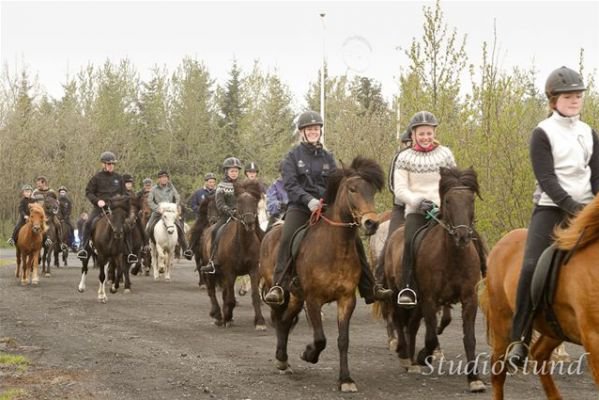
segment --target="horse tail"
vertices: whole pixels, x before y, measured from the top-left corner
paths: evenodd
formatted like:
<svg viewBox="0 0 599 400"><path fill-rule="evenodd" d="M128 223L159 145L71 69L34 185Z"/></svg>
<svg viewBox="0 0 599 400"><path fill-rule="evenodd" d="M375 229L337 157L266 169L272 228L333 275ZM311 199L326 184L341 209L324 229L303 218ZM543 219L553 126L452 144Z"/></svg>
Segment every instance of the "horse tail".
<svg viewBox="0 0 599 400"><path fill-rule="evenodd" d="M376 320L379 320L383 318L383 311L385 307L385 306L384 302L379 301L375 301L372 305L372 309L371 313L372 317Z"/></svg>
<svg viewBox="0 0 599 400"><path fill-rule="evenodd" d="M486 331L486 335L488 344L492 345L492 340L493 340L491 332L489 325L489 320L490 302L488 289L487 282L487 277L479 281L476 286L476 289L478 297L478 302L481 309L485 315Z"/></svg>

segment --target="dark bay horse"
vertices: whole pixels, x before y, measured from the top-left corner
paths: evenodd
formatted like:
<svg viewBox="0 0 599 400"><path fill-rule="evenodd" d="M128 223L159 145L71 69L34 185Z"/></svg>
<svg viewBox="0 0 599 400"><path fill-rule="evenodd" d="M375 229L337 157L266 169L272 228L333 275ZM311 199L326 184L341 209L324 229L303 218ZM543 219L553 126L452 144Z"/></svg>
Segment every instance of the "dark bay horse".
<svg viewBox="0 0 599 400"><path fill-rule="evenodd" d="M124 277L125 293L130 292L129 266L124 259L127 253L125 242L126 229L129 229L129 225L125 222L129 214L130 200L128 196L117 195L108 202L108 207L103 208L103 214L95 224L95 227L91 237L93 244L93 250L97 256L97 261L96 263L99 268L99 279L98 300L104 304L107 299L105 290L106 272L105 268L108 263L110 267L108 271L112 284L110 290L112 294L118 291L121 275ZM85 291L86 287L85 283L87 272L88 259L83 261L81 280L78 288L79 292Z"/></svg>
<svg viewBox="0 0 599 400"><path fill-rule="evenodd" d="M38 204L29 204L29 217L26 223L20 229L18 233L18 239L16 243L16 278L21 277L21 285L27 285L30 277L33 285L39 284L39 259L42 246L43 236L46 226L46 218L44 210L42 206Z"/></svg>
<svg viewBox="0 0 599 400"><path fill-rule="evenodd" d="M599 198L597 195L571 222L569 228L557 229L554 236L557 247L563 250L575 249L566 265L562 266L559 274L552 307L562 331L568 341L584 347L595 383L599 388L599 315L597 303L599 296L599 270L596 265L599 258ZM510 340L510 334L518 283L522 265L527 233L527 229L517 229L506 234L493 248L489 255L487 276L479 293L481 307L486 315L489 341L492 348L491 366L498 366L491 369L491 378L494 400L503 399L506 374L504 359ZM534 329L540 332L540 338L532 344L530 353L539 366L534 368L538 373L548 399L563 399L551 375L551 366L548 362L553 350L564 341L547 322L543 312L539 312L534 321Z"/></svg>
<svg viewBox="0 0 599 400"><path fill-rule="evenodd" d="M59 254L61 251L61 245L64 235L62 222L61 221L59 200L51 196L47 196L44 201L44 208L47 218L47 227L46 236L52 243L48 246L43 243L42 267L42 271L46 277L51 275L50 265L52 262L52 257L54 257L54 266L59 268Z"/></svg>
<svg viewBox="0 0 599 400"><path fill-rule="evenodd" d="M190 242L190 248L194 253L196 266L199 276L199 286L201 287L206 284L203 274L199 272L204 258L202 252L202 247L201 243L203 235L208 228L216 223L218 219L218 211L216 207L215 196L213 195L209 195L201 201L199 208L198 216L190 231L189 244Z"/></svg>
<svg viewBox="0 0 599 400"><path fill-rule="evenodd" d="M375 210L374 196L383 187L384 175L380 166L373 160L357 157L348 168L340 168L330 177L324 200L327 206L320 219L314 218L301 244L294 263L300 290L291 292L283 305L271 306L271 315L277 333L276 366L280 371L291 372L288 360L287 347L289 334L304 303L307 315L313 329L313 342L307 345L300 358L311 363L317 363L320 355L326 345L326 338L323 330L321 312L322 305L335 301L338 309L338 344L340 356L339 389L343 392L356 392L357 388L350 376L348 361L349 335L349 323L356 304L356 289L360 278L361 268L356 243L358 239L358 227L362 227L368 234L373 234L378 226L378 216ZM272 283L272 276L277 256L281 226L275 226L266 234L261 247L260 267L264 290L268 290Z"/></svg>
<svg viewBox="0 0 599 400"><path fill-rule="evenodd" d="M260 237L258 233L257 212L258 203L261 197L261 189L258 181L248 180L235 184L235 190L237 213L229 222L223 225L215 257L218 262L217 273L206 275L207 291L212 304L210 315L218 326L230 326L233 316L233 310L236 304L234 286L237 277L249 274L251 281L252 302L255 314L254 325L257 330L266 330L265 323L260 307L258 259L259 261ZM213 225L205 230L201 242L203 263L207 263L210 256ZM216 296L216 288L218 284L222 289L223 305L222 312Z"/></svg>
<svg viewBox="0 0 599 400"><path fill-rule="evenodd" d="M441 168L439 188L441 202L438 223L430 228L415 254L414 278L419 296L418 305L413 309L406 309L395 306L393 318L398 339L397 350L402 367L411 369L418 365L431 365L434 351L439 346L438 329L437 312L444 309L444 318L450 318L448 305L461 302L465 351L468 363L475 360L475 323L478 305L476 287L481 278L480 261L475 244L472 242L475 195L480 195L476 172L472 169ZM402 261L404 245L404 232L403 227L396 230L389 239L385 255L385 276L389 288L399 291L402 287ZM485 386L474 367L469 369L467 376L470 391L475 392L485 391ZM414 360L416 335L423 317L426 327L425 346Z"/></svg>

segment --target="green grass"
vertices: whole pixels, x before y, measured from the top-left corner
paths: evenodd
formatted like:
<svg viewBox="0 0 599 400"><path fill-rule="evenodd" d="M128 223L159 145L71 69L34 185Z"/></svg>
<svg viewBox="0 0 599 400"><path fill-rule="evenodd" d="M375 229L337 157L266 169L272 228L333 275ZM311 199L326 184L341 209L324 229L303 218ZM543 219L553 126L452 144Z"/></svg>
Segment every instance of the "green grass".
<svg viewBox="0 0 599 400"><path fill-rule="evenodd" d="M0 394L0 400L15 400L26 394L26 392L22 389L8 389Z"/></svg>
<svg viewBox="0 0 599 400"><path fill-rule="evenodd" d="M25 371L29 365L30 361L26 357L19 355L14 355L2 352L0 352L0 366L14 366L20 371Z"/></svg>

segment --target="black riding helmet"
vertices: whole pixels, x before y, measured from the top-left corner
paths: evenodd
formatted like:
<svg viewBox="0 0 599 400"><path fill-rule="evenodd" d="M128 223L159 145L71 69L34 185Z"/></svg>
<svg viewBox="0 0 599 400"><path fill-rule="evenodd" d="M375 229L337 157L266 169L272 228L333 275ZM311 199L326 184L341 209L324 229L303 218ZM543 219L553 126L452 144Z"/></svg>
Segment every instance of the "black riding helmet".
<svg viewBox="0 0 599 400"><path fill-rule="evenodd" d="M123 180L126 184L128 182L133 183L134 181L133 177L129 174L124 174L123 176Z"/></svg>
<svg viewBox="0 0 599 400"><path fill-rule="evenodd" d="M106 151L102 153L100 157L100 161L103 163L117 163L117 160L115 154L109 151Z"/></svg>
<svg viewBox="0 0 599 400"><path fill-rule="evenodd" d="M245 172L254 172L258 173L259 172L259 168L255 162L250 162L245 165Z"/></svg>
<svg viewBox="0 0 599 400"><path fill-rule="evenodd" d="M548 77L545 86L545 93L548 98L561 93L580 91L585 91L586 89L581 76L579 73L567 67L563 66L551 72Z"/></svg>
<svg viewBox="0 0 599 400"><path fill-rule="evenodd" d="M214 173L208 172L210 173L206 173L204 177L204 181L205 181L212 180L210 179L216 180L216 177Z"/></svg>
<svg viewBox="0 0 599 400"><path fill-rule="evenodd" d="M322 116L318 113L314 111L309 110L302 113L298 118L297 125L297 129L300 130L308 126L317 125L323 127L324 123Z"/></svg>
<svg viewBox="0 0 599 400"><path fill-rule="evenodd" d="M222 167L224 172L225 172L230 168L235 168L242 169L242 164L238 158L234 157L227 157L223 162Z"/></svg>
<svg viewBox="0 0 599 400"><path fill-rule="evenodd" d="M419 126L430 126L434 127L438 126L438 122L435 116L431 112L425 111L418 111L411 119L409 125L409 130L412 131Z"/></svg>

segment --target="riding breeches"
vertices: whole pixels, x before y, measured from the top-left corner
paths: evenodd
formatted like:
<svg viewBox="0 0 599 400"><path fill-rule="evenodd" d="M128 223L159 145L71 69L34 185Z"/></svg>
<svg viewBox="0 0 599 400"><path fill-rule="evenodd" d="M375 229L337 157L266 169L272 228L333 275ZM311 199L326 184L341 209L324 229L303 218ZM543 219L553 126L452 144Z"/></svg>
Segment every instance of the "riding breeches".
<svg viewBox="0 0 599 400"><path fill-rule="evenodd" d="M275 269L273 275L273 283L280 285L286 285L291 277L287 272L287 265L290 261L291 255L291 243L294 233L301 227L307 223L310 217L310 213L308 209L290 208L287 212L285 218L285 222L283 225Z"/></svg>
<svg viewBox="0 0 599 400"><path fill-rule="evenodd" d="M394 231L405 223L405 205L394 205L391 214L388 232L383 248L378 256L378 261L375 267L375 281L378 283L382 283L384 280L384 257L386 250L387 244L391 235Z"/></svg>
<svg viewBox="0 0 599 400"><path fill-rule="evenodd" d="M408 286L412 287L413 281L414 256L412 248L412 241L417 231L426 224L426 220L424 214L415 213L411 213L406 216L404 228L404 250L402 260L402 286L404 287Z"/></svg>
<svg viewBox="0 0 599 400"><path fill-rule="evenodd" d="M557 207L547 206L536 206L533 212L528 230L527 240L525 247L523 263L518 285L516 303L516 310L514 315L511 335L511 339L515 341L523 339L528 343L531 335L532 321L532 300L530 294L530 289L533 275L539 258L545 249L551 245L552 241L552 234L555 227L562 225L568 220L568 214L564 211Z"/></svg>
<svg viewBox="0 0 599 400"><path fill-rule="evenodd" d="M19 215L19 217L14 229L13 232L12 236L11 237L16 244L18 233L20 229L26 222L25 218L21 215Z"/></svg>

